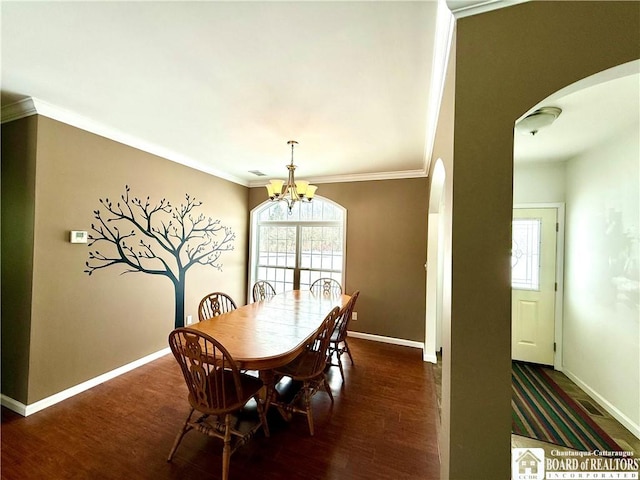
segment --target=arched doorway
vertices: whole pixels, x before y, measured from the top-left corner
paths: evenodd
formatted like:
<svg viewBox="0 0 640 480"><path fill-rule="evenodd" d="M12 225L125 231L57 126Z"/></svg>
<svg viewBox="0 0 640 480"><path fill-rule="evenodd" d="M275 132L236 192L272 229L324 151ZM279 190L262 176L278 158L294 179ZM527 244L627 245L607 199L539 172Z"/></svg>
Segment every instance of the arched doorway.
<svg viewBox="0 0 640 480"><path fill-rule="evenodd" d="M638 437L640 430L637 405L640 397L638 314L638 229L640 149L639 128L640 95L638 91L640 76L640 60L635 60L591 75L568 85L533 105L520 119L543 106L553 105L562 109L561 119L534 136L518 131L514 138L514 224L517 211L520 220L523 211L558 211L555 229L558 233L555 296L555 317L551 319L550 343L555 357L551 362L614 418ZM542 344L543 321L536 318L529 322L537 328L530 333L529 345ZM516 289L513 294L512 341L517 340L524 330L518 326ZM512 346L512 355L515 360L535 361L525 357ZM626 365L623 379L617 365ZM568 215L564 221L565 204Z"/></svg>
<svg viewBox="0 0 640 480"><path fill-rule="evenodd" d="M440 350L442 345L441 338L442 323L443 261L444 256L443 227L444 216L443 211L444 200L445 170L442 160L438 159L434 168L431 180L429 203L427 253L426 309L425 346L423 352L423 360L437 364L436 352Z"/></svg>

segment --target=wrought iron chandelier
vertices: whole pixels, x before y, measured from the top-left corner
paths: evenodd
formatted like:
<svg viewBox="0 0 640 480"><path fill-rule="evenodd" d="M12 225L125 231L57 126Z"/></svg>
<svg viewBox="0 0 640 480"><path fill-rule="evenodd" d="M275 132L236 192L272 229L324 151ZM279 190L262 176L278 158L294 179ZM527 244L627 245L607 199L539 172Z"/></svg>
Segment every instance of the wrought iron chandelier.
<svg viewBox="0 0 640 480"><path fill-rule="evenodd" d="M295 180L294 173L296 167L293 162L294 150L294 146L299 143L295 140L291 140L286 143L291 146L291 163L287 165L288 173L288 179L286 183L282 180L270 180L270 183L265 186L268 192L269 197L271 201L286 201L290 215L296 201L305 201L310 202L313 198L317 189L316 185L310 185L308 181L302 180Z"/></svg>

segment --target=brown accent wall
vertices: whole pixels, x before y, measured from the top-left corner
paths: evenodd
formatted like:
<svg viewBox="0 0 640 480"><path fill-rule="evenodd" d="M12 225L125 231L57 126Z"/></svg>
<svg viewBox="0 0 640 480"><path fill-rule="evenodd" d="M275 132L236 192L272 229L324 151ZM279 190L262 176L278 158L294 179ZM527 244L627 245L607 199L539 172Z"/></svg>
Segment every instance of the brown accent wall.
<svg viewBox="0 0 640 480"><path fill-rule="evenodd" d="M26 404L28 388L30 332L32 288L33 249L35 205L36 151L37 129L36 117L30 117L2 125L2 149L1 186L2 190L1 223L2 232L1 245L2 266L1 271L1 303L2 394Z"/></svg>
<svg viewBox="0 0 640 480"><path fill-rule="evenodd" d="M203 203L195 212L218 219L236 233L235 250L222 255L223 272L199 264L187 272L184 314L196 317L199 299L210 291L221 290L229 293L242 305L246 296L247 231L248 219L248 188L241 186L38 115L29 120L38 124L35 190L30 199L35 198L35 224L33 243L32 302L15 314L24 316L31 309L28 388L26 403L30 404L75 385L167 347L167 335L174 327L174 289L167 277L138 273L122 273L124 268L116 266L97 271L89 277L84 271L90 248L86 245L69 243L69 230L89 230L94 221L93 210L100 208L99 198L107 197L116 204L128 184L132 195L150 199L152 206L163 197L176 206L184 202L186 193ZM8 301L3 294L3 311ZM3 369L5 365L5 353L3 348ZM131 227L122 225L127 232Z"/></svg>
<svg viewBox="0 0 640 480"><path fill-rule="evenodd" d="M425 326L425 273L427 226L427 178L338 183L322 184L317 193L347 208L346 291L350 293L358 289L361 293L356 308L359 319L351 324L350 329L360 332L420 342L424 342ZM250 189L250 209L267 200L264 187Z"/></svg>
<svg viewBox="0 0 640 480"><path fill-rule="evenodd" d="M510 471L510 355L511 311L510 262L512 200L513 128L515 120L540 101L561 88L599 71L640 58L640 9L637 2L561 2L530 2L458 20L456 42L454 153L446 171L453 176L452 207L452 272L450 333L443 340L444 355L450 358L443 363L443 376L450 377L450 391L443 391L443 430L447 430L448 443L441 445L443 478L508 478Z"/></svg>

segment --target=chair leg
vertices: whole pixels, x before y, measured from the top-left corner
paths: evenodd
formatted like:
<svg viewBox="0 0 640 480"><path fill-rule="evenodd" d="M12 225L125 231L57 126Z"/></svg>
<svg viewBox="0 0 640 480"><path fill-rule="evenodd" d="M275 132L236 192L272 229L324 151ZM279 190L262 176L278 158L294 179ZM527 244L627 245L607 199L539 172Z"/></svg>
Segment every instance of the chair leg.
<svg viewBox="0 0 640 480"><path fill-rule="evenodd" d="M330 344L329 349L329 359L331 362L331 360L333 357L338 351L338 344L334 344L336 345Z"/></svg>
<svg viewBox="0 0 640 480"><path fill-rule="evenodd" d="M228 479L230 459L231 453L231 417L228 413L225 417L225 422L224 443L222 459L222 480L227 480Z"/></svg>
<svg viewBox="0 0 640 480"><path fill-rule="evenodd" d="M355 365L350 349L347 342L346 338L345 337L344 343L345 347L344 349L348 354L351 361L352 365Z"/></svg>
<svg viewBox="0 0 640 480"><path fill-rule="evenodd" d="M338 351L337 354L338 364L341 376L344 383L345 378L343 369L343 365L341 359L342 351Z"/></svg>
<svg viewBox="0 0 640 480"><path fill-rule="evenodd" d="M265 437L270 437L270 434L266 416L265 408L265 404L262 403L258 395L254 395L254 399L256 403L259 416L262 423L262 427L265 435Z"/></svg>
<svg viewBox="0 0 640 480"><path fill-rule="evenodd" d="M329 396L333 405L334 402L334 399L326 374L323 374L323 381L324 387Z"/></svg>
<svg viewBox="0 0 640 480"><path fill-rule="evenodd" d="M305 390L303 398L310 434L312 437L314 434L314 428L312 412L311 405L311 389L309 384L305 382L305 384L303 387Z"/></svg>
<svg viewBox="0 0 640 480"><path fill-rule="evenodd" d="M187 432L193 428L189 426L189 422L194 411L192 407L181 429L178 433L176 437L173 445L168 457L167 461L171 461L174 454L176 450L182 439Z"/></svg>

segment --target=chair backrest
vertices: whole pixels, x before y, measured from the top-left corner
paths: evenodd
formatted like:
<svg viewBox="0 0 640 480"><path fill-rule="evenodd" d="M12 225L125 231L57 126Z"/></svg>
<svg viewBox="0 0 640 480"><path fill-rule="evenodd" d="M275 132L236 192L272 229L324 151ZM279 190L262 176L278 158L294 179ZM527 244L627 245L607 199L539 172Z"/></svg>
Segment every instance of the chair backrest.
<svg viewBox="0 0 640 480"><path fill-rule="evenodd" d="M230 296L221 292L214 292L205 296L200 302L198 310L199 321L202 321L236 309L237 308L236 304Z"/></svg>
<svg viewBox="0 0 640 480"><path fill-rule="evenodd" d="M326 278L321 278L313 282L310 287L311 292L317 295L320 294L329 296L338 295L342 295L342 287L339 282L332 278L324 277Z"/></svg>
<svg viewBox="0 0 640 480"><path fill-rule="evenodd" d="M312 362L311 365L305 365L309 378L315 377L323 372L329 359L329 355L328 348L333 330L335 326L335 321L341 310L336 306L325 318L320 329L307 344L305 353Z"/></svg>
<svg viewBox="0 0 640 480"><path fill-rule="evenodd" d="M350 300L341 311L339 316L336 321L334 330L337 334L337 338L334 339L339 342L343 341L346 337L349 324L352 318L353 311L360 292L356 290L351 296Z"/></svg>
<svg viewBox="0 0 640 480"><path fill-rule="evenodd" d="M271 298L276 295L275 289L269 282L265 281L259 281L254 284L252 291L253 301L255 302L259 301L263 301Z"/></svg>
<svg viewBox="0 0 640 480"><path fill-rule="evenodd" d="M204 413L215 414L237 406L243 397L243 392L238 368L235 362L223 345L207 334L188 328L182 327L172 331L169 336L169 344L172 352L180 366L189 391L189 401L191 406Z"/></svg>

